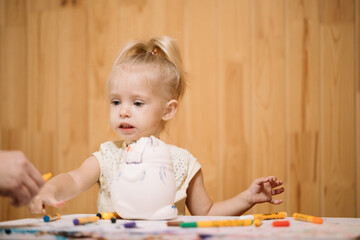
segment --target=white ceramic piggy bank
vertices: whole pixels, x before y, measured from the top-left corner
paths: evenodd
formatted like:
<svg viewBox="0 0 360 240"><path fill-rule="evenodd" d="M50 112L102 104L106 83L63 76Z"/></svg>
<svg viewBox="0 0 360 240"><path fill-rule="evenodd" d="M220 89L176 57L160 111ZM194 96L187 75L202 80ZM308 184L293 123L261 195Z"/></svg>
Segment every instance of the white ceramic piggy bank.
<svg viewBox="0 0 360 240"><path fill-rule="evenodd" d="M178 212L174 205L176 190L176 186L174 174L172 157L167 145L164 142L152 136L150 137L144 137L140 139L135 143L129 145L124 154L124 159L125 163L121 166L113 181L111 189L111 198L117 212L122 218L133 219L170 219L176 217Z"/></svg>

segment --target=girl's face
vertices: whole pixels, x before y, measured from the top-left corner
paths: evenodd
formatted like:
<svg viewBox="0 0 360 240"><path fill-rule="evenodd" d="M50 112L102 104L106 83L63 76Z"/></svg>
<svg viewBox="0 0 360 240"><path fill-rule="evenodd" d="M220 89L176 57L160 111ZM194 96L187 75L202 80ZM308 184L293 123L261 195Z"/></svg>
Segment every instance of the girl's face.
<svg viewBox="0 0 360 240"><path fill-rule="evenodd" d="M110 120L111 126L115 132L125 140L128 144L137 140L143 137L148 137L152 135L158 138L163 127L163 119L165 112L166 102L160 94L157 94L158 90L150 84L154 84L153 78L159 77L157 70L152 70L151 66L142 66L122 68L111 81L109 90L110 108Z"/></svg>

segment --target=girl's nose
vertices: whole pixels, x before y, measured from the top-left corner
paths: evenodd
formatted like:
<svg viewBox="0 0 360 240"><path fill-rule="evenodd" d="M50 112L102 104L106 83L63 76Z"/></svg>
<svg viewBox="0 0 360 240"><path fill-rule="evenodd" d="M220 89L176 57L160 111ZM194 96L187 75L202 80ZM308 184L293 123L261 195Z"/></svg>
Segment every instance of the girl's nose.
<svg viewBox="0 0 360 240"><path fill-rule="evenodd" d="M120 117L123 118L130 117L131 115L130 116L130 111L128 107L126 106L122 106L120 110Z"/></svg>

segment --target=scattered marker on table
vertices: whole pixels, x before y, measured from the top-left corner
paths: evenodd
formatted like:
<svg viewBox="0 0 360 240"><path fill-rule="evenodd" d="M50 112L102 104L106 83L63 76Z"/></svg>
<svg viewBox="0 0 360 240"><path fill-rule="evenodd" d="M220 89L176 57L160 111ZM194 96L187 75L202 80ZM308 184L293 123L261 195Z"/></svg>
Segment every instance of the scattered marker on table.
<svg viewBox="0 0 360 240"><path fill-rule="evenodd" d="M294 219L297 220L309 222L318 224L322 224L323 223L323 219L319 217L312 216L298 213L294 213L293 216Z"/></svg>
<svg viewBox="0 0 360 240"><path fill-rule="evenodd" d="M114 217L116 218L120 218L120 216L115 212L103 212L101 213L97 213L96 216L97 216L101 219L109 220Z"/></svg>
<svg viewBox="0 0 360 240"><path fill-rule="evenodd" d="M278 213L262 214L255 214L253 215L254 219L258 218L262 218L262 220L266 220L279 219L283 219L287 217L287 213L285 212L276 212Z"/></svg>
<svg viewBox="0 0 360 240"><path fill-rule="evenodd" d="M124 223L123 226L126 228L136 228L136 222L126 222L128 223Z"/></svg>
<svg viewBox="0 0 360 240"><path fill-rule="evenodd" d="M262 218L257 218L253 220L253 223L255 227L258 227L262 225Z"/></svg>
<svg viewBox="0 0 360 240"><path fill-rule="evenodd" d="M116 223L116 217L113 217L109 220L111 220L111 223Z"/></svg>
<svg viewBox="0 0 360 240"><path fill-rule="evenodd" d="M172 227L180 227L180 224L184 222L180 221L168 221L167 224L167 226Z"/></svg>
<svg viewBox="0 0 360 240"><path fill-rule="evenodd" d="M61 215L58 213L54 213L56 214L46 215L43 217L44 222L48 222L57 220L61 218Z"/></svg>
<svg viewBox="0 0 360 240"><path fill-rule="evenodd" d="M286 227L290 226L290 222L287 220L283 220L285 221L275 221L272 223L273 227Z"/></svg>
<svg viewBox="0 0 360 240"><path fill-rule="evenodd" d="M83 225L88 223L97 222L99 219L100 218L96 216L91 216L93 217L76 218L73 221L74 225Z"/></svg>
<svg viewBox="0 0 360 240"><path fill-rule="evenodd" d="M206 221L190 222L186 222L180 223L180 226L184 228L206 227L222 227L241 226L248 226L252 225L253 220L249 219L244 219L242 220L222 220Z"/></svg>

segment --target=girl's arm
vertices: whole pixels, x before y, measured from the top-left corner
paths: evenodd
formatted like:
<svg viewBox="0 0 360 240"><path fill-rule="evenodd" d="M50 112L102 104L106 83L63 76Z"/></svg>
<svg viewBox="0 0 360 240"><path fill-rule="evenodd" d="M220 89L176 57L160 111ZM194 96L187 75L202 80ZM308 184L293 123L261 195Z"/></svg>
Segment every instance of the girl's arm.
<svg viewBox="0 0 360 240"><path fill-rule="evenodd" d="M199 171L190 182L187 192L187 198L186 202L188 209L192 215L206 215L229 216L241 215L252 207L257 203L268 202L275 204L280 204L283 200L276 200L272 199L272 195L276 195L283 192L285 188L272 189L283 184L283 182L278 180L273 176L256 179L246 191L242 192L234 197L226 200L213 203L206 191L203 180L203 175L201 169Z"/></svg>
<svg viewBox="0 0 360 240"><path fill-rule="evenodd" d="M93 156L91 156L83 162L80 167L72 171L65 173L60 174L49 180L43 187L39 193L31 202L28 206L29 210L33 213L45 213L45 205L60 207L64 205L64 201L72 198L91 187L93 185L98 182L99 177L100 173L100 167L97 158Z"/></svg>

